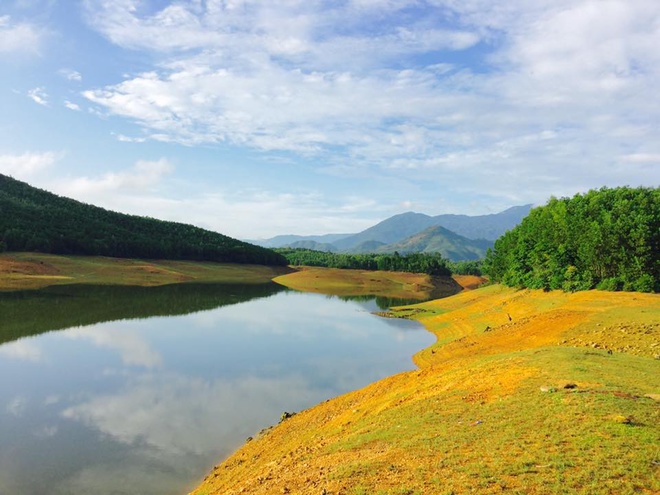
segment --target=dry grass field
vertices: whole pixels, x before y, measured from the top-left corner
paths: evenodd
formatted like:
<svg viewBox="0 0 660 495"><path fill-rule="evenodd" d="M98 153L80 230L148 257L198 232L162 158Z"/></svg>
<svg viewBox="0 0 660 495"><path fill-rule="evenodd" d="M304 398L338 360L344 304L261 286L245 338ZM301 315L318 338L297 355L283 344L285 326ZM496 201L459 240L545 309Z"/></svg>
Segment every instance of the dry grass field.
<svg viewBox="0 0 660 495"><path fill-rule="evenodd" d="M392 311L394 315L416 318L437 336L437 342L414 357L419 370L402 373L302 411L249 442L210 473L193 494L278 494L375 495L493 493L542 494L660 494L660 295L592 291L573 294L512 289L491 286Z"/></svg>
<svg viewBox="0 0 660 495"><path fill-rule="evenodd" d="M3 253L0 257L0 290L36 289L55 284L99 284L151 286L185 282L216 282L264 283L290 270L280 267L268 267L257 265L226 264L207 262L173 261L151 261L88 256L63 256L33 253Z"/></svg>

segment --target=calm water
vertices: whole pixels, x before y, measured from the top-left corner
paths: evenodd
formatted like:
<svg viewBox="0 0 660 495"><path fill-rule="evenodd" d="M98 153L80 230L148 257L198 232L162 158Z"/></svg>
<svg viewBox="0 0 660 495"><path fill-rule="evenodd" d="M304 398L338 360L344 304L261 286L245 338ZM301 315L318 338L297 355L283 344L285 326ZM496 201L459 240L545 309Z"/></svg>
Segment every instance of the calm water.
<svg viewBox="0 0 660 495"><path fill-rule="evenodd" d="M182 285L157 288L61 287L42 291L0 295L0 495L19 494L184 494L198 483L214 465L259 430L277 422L282 411L297 411L413 366L410 356L433 341L433 337L414 322L379 318L369 313L377 308L374 301L347 301L332 297L287 291L274 284L259 286Z"/></svg>

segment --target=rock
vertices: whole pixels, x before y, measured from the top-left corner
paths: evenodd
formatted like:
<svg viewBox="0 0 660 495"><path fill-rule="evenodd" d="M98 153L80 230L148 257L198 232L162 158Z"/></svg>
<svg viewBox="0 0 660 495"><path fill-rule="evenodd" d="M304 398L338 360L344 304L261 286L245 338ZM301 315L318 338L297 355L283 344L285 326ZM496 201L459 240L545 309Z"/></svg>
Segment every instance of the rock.
<svg viewBox="0 0 660 495"><path fill-rule="evenodd" d="M568 383L563 386L564 389L574 389L578 388L578 385L574 383Z"/></svg>
<svg viewBox="0 0 660 495"><path fill-rule="evenodd" d="M293 412L289 412L285 411L281 414L280 419L280 423L292 417L297 413Z"/></svg>

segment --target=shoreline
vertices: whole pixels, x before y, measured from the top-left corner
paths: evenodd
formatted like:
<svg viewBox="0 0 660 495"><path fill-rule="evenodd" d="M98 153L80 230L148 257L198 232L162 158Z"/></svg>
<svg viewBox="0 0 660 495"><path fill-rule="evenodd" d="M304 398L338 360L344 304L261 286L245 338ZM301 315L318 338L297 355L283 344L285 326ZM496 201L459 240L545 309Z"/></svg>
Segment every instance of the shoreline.
<svg viewBox="0 0 660 495"><path fill-rule="evenodd" d="M597 486L591 493L610 493L640 486L645 494L660 489L652 466L643 463L660 438L657 416L660 384L653 350L660 333L660 295L590 291L572 294L526 290L518 291L500 286L491 286L441 299L395 309L421 322L438 340L412 357L419 369L400 373L304 410L243 445L220 464L190 493L196 495L253 493L258 494L286 493L381 494L465 492L482 485L481 493L496 493L510 489L532 494L560 492L564 489L579 491L596 480ZM616 436L605 437L601 445L582 442L590 433L616 430L623 427L636 452L623 463L613 460L621 446ZM548 440L562 446L562 452L548 447ZM637 424L635 431L624 425ZM575 425L575 416L584 418Z"/></svg>
<svg viewBox="0 0 660 495"><path fill-rule="evenodd" d="M220 263L180 260L149 260L92 256L70 256L23 252L17 253L0 253L0 291L10 291L38 289L54 285L79 284L142 286L146 287L189 282L266 283L276 277L291 272L290 268L259 265Z"/></svg>

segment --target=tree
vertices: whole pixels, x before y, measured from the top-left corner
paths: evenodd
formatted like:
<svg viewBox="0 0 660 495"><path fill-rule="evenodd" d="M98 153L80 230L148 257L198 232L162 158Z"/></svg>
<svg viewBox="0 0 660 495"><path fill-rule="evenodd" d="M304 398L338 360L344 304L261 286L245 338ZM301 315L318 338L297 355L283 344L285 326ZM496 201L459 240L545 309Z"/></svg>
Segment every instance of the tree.
<svg viewBox="0 0 660 495"><path fill-rule="evenodd" d="M484 262L484 270L494 280L511 286L548 289L581 290L597 287L610 290L627 290L660 291L660 188L620 188L594 190L569 198L551 198L545 206L533 209L519 225L498 239Z"/></svg>

